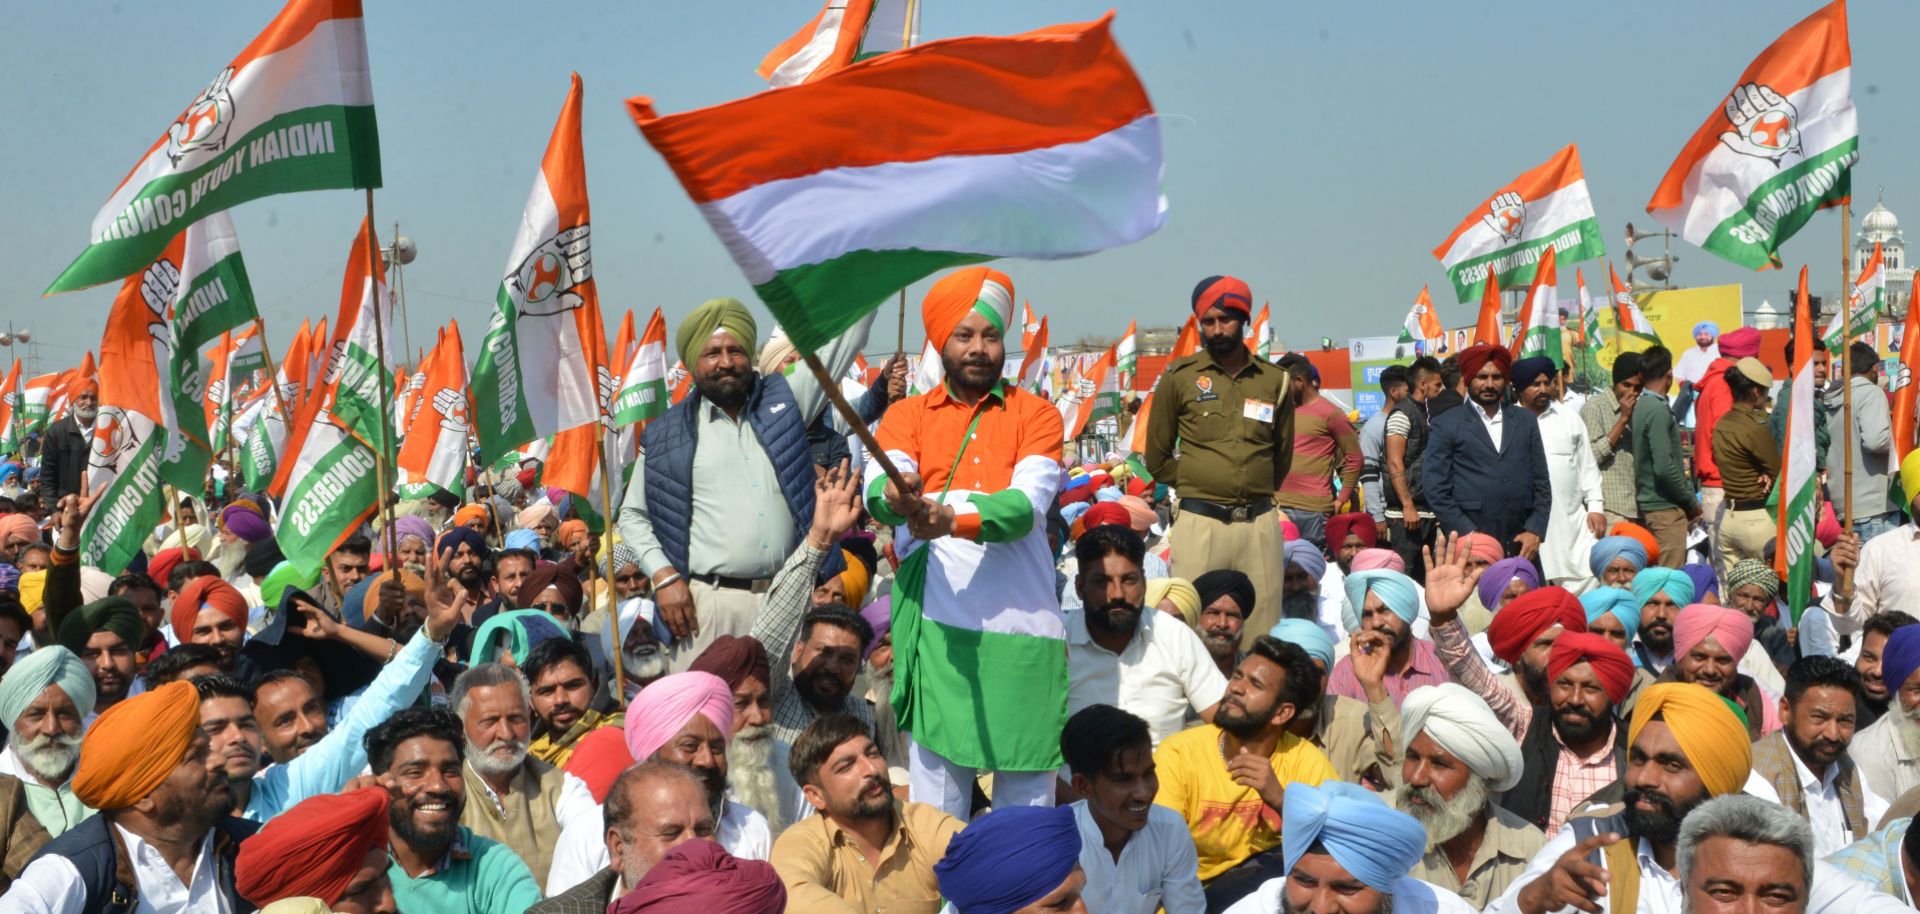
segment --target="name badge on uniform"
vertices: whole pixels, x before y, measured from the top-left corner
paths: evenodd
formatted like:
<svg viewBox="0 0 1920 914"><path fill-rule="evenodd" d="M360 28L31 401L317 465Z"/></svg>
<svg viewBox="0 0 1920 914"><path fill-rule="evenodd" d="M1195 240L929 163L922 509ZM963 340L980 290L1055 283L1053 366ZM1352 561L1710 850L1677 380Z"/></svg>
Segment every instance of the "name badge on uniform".
<svg viewBox="0 0 1920 914"><path fill-rule="evenodd" d="M1242 417L1266 424L1270 424L1274 417L1274 404L1268 401L1248 398L1244 403Z"/></svg>
<svg viewBox="0 0 1920 914"><path fill-rule="evenodd" d="M1202 375L1194 379L1198 392L1195 398L1195 402L1203 402L1219 399L1219 395L1213 390L1213 383L1210 377Z"/></svg>

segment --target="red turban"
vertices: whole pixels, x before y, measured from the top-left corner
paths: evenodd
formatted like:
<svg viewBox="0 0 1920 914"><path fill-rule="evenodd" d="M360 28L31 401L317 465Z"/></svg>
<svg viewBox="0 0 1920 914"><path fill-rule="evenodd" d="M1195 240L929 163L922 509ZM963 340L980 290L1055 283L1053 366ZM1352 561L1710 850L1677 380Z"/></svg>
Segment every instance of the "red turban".
<svg viewBox="0 0 1920 914"><path fill-rule="evenodd" d="M1475 532L1460 537L1459 542L1467 548L1470 558L1490 564L1500 561L1504 556L1504 549L1499 541L1489 534Z"/></svg>
<svg viewBox="0 0 1920 914"><path fill-rule="evenodd" d="M1011 320L1014 289L1013 281L1005 273L983 266L974 266L955 271L942 278L931 287L922 303L922 318L926 339L941 350L954 329L971 313L979 313L1004 334Z"/></svg>
<svg viewBox="0 0 1920 914"><path fill-rule="evenodd" d="M1488 344L1478 344L1461 351L1457 357L1464 378L1470 380L1477 376L1484 366L1490 361L1496 363L1502 372L1506 373L1511 369L1513 358L1511 354L1505 347Z"/></svg>
<svg viewBox="0 0 1920 914"><path fill-rule="evenodd" d="M1750 327L1742 327L1719 336L1717 344L1718 350L1723 357L1736 360L1745 357L1757 357L1761 346L1762 336L1758 330Z"/></svg>
<svg viewBox="0 0 1920 914"><path fill-rule="evenodd" d="M1069 505L1094 500L1094 488L1088 484L1065 489L1061 492L1056 501L1057 505L1063 508Z"/></svg>
<svg viewBox="0 0 1920 914"><path fill-rule="evenodd" d="M601 725L579 739L564 766L565 771L585 783L596 802L604 803L613 783L621 773L634 764L634 760L627 746L623 728Z"/></svg>
<svg viewBox="0 0 1920 914"><path fill-rule="evenodd" d="M1547 675L1550 682L1572 665L1583 662L1589 663L1613 704L1617 705L1625 699L1633 682L1634 670L1632 662L1622 649L1604 636L1583 631L1569 629L1557 637L1551 650L1547 666Z"/></svg>
<svg viewBox="0 0 1920 914"><path fill-rule="evenodd" d="M1326 521L1326 539L1327 547L1337 553L1344 545L1346 538L1350 534L1358 537L1365 548L1374 548L1378 546L1378 524L1371 515L1362 512L1333 515Z"/></svg>
<svg viewBox="0 0 1920 914"><path fill-rule="evenodd" d="M695 838L678 845L661 859L633 889L610 905L607 914L780 914L786 909L787 893L778 873L767 862L737 859L712 840Z"/></svg>
<svg viewBox="0 0 1920 914"><path fill-rule="evenodd" d="M216 609L243 628L247 625L249 611L247 601L236 589L219 578L211 575L204 575L192 579L185 583L173 601L170 619L175 637L181 643L190 643L195 623L202 609Z"/></svg>
<svg viewBox="0 0 1920 914"><path fill-rule="evenodd" d="M1640 542L1647 552L1649 566L1658 562L1660 552L1658 541L1648 529L1637 524L1625 521L1614 524L1608 531L1608 536L1627 536Z"/></svg>
<svg viewBox="0 0 1920 914"><path fill-rule="evenodd" d="M203 556L196 549L174 547L161 550L149 560L147 568L149 577L164 592L168 587L168 579L173 569L183 561L201 561Z"/></svg>
<svg viewBox="0 0 1920 914"><path fill-rule="evenodd" d="M368 787L338 794L323 794L308 798L272 818L255 835L242 843L235 865L235 888L239 894L258 907L281 899L312 896L332 905L344 894L370 849L386 849L389 825L388 814L389 795L383 787Z"/></svg>
<svg viewBox="0 0 1920 914"><path fill-rule="evenodd" d="M1586 630L1587 622L1584 610L1577 597L1560 586L1548 586L1533 590L1512 599L1497 611L1485 632L1494 656L1510 664L1516 663L1539 634L1556 625L1560 626L1567 632L1582 632Z"/></svg>
<svg viewBox="0 0 1920 914"><path fill-rule="evenodd" d="M1210 308L1218 307L1227 312L1238 312L1243 320L1251 316L1251 294L1249 286L1243 281L1235 277L1222 275L1207 277L1196 286L1192 298L1193 313L1196 318L1202 317Z"/></svg>
<svg viewBox="0 0 1920 914"><path fill-rule="evenodd" d="M1072 535L1077 538L1086 531L1102 525L1116 525L1131 528L1131 516L1126 508L1116 502L1102 502L1092 506L1074 522Z"/></svg>

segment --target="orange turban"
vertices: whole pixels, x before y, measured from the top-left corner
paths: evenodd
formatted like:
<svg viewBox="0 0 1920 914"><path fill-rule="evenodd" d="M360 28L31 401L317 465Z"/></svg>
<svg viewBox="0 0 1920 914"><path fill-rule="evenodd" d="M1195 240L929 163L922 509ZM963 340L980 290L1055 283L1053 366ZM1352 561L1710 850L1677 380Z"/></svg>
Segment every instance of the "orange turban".
<svg viewBox="0 0 1920 914"><path fill-rule="evenodd" d="M553 540L554 545L566 549L572 549L572 539L577 536L589 534L587 523L575 517L561 523L556 530Z"/></svg>
<svg viewBox="0 0 1920 914"><path fill-rule="evenodd" d="M1742 790L1750 773L1752 752L1747 726L1730 702L1705 687L1689 683L1656 683L1643 690L1636 702L1629 729L1629 746L1636 741L1644 726L1657 715L1664 720L1712 797Z"/></svg>
<svg viewBox="0 0 1920 914"><path fill-rule="evenodd" d="M1500 542L1489 534L1474 532L1460 537L1458 542L1467 549L1470 557L1476 561L1483 561L1489 564L1497 562L1505 557L1504 550Z"/></svg>
<svg viewBox="0 0 1920 914"><path fill-rule="evenodd" d="M175 637L181 643L190 643L195 623L202 609L216 609L244 628L248 621L249 609L246 598L236 589L219 578L211 575L204 575L190 580L183 585L173 602L170 619Z"/></svg>
<svg viewBox="0 0 1920 914"><path fill-rule="evenodd" d="M983 266L974 266L953 272L936 282L923 300L922 315L926 338L938 349L942 348L954 329L970 313L979 313L1004 334L1011 320L1014 290L1013 281L1002 272Z"/></svg>
<svg viewBox="0 0 1920 914"><path fill-rule="evenodd" d="M1608 536L1627 536L1640 542L1647 552L1649 565L1658 562L1660 553L1658 541L1648 529L1640 525L1625 521L1614 524L1608 531Z"/></svg>
<svg viewBox="0 0 1920 914"><path fill-rule="evenodd" d="M272 818L253 837L242 843L235 865L235 889L245 899L261 906L286 898L314 897L333 905L343 895L370 849L387 847L389 825L388 814L389 795L383 787L368 787L338 794L324 794L308 798Z"/></svg>
<svg viewBox="0 0 1920 914"><path fill-rule="evenodd" d="M95 719L83 738L78 763L70 783L74 796L90 808L103 811L130 807L158 788L184 759L200 724L200 701L195 687L187 681L175 681L159 688L118 702Z"/></svg>
<svg viewBox="0 0 1920 914"><path fill-rule="evenodd" d="M459 509L453 516L452 525L463 527L477 520L490 523L490 519L486 508L479 504L469 504Z"/></svg>

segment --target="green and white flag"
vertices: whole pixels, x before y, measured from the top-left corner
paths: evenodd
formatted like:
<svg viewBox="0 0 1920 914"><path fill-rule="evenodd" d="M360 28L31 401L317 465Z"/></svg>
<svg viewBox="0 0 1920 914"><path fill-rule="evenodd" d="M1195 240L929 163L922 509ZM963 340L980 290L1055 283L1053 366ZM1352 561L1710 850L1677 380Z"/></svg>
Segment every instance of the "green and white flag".
<svg viewBox="0 0 1920 914"><path fill-rule="evenodd" d="M1523 312L1523 324L1518 331L1521 335L1517 342L1516 358L1549 357L1557 368L1564 365L1561 345L1562 327L1557 296L1557 280L1556 257L1553 248L1547 247L1543 254Z"/></svg>
<svg viewBox="0 0 1920 914"><path fill-rule="evenodd" d="M1547 248L1556 251L1560 262L1575 263L1604 256L1605 249L1576 146L1568 145L1547 161L1499 189L1472 211L1432 253L1441 262L1461 302L1481 301L1488 276L1494 276L1500 289L1518 288L1532 282Z"/></svg>
<svg viewBox="0 0 1920 914"><path fill-rule="evenodd" d="M1771 494L1776 503L1776 522L1779 532L1773 561L1775 572L1787 582L1786 595L1792 624L1797 625L1803 610L1813 602L1813 582L1816 560L1814 537L1820 503L1817 493L1813 345L1808 333L1795 334L1788 394L1789 408L1781 478ZM1807 269L1802 268L1796 305L1796 327L1811 326L1807 289Z"/></svg>
<svg viewBox="0 0 1920 914"><path fill-rule="evenodd" d="M1838 356L1847 342L1872 331L1879 317L1886 312L1886 271L1883 263L1881 246L1876 242L1873 252L1849 293L1844 311L1835 314L1823 332L1822 342L1831 354ZM1844 333L1842 329L1843 316L1847 325Z"/></svg>
<svg viewBox="0 0 1920 914"><path fill-rule="evenodd" d="M618 428L653 419L665 414L669 407L667 385L667 337L662 313L656 309L646 326L634 355L611 404L611 421Z"/></svg>

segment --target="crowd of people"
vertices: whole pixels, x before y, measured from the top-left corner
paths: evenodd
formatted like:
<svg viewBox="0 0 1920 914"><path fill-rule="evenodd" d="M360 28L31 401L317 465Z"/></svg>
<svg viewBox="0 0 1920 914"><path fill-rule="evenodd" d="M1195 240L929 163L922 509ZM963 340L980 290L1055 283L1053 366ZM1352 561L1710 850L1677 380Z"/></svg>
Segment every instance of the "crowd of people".
<svg viewBox="0 0 1920 914"><path fill-rule="evenodd" d="M1581 395L1564 367L1485 344L1383 372L1384 408L1356 428L1304 357L1260 360L1246 346L1252 291L1231 275L1202 279L1190 301L1202 348L1167 365L1145 412L1144 453L1068 459L1057 406L1006 378L1014 281L977 266L939 277L920 308L944 380L912 396L899 357L856 404L842 403L736 300L693 309L674 338L693 392L641 432L641 453L609 530L528 460L512 476L474 471L465 495L391 502L307 578L282 556L272 498L244 491L184 499L119 577L80 563L80 532L99 504L59 440L26 472L0 470L0 912L833 913L1355 914L1768 911L1877 914L1913 907L1920 843L1920 626L1916 622L1920 455L1899 461L1870 350L1830 385L1819 361L1824 492L1816 584L1795 601L1772 561L1785 418L1753 331L1699 327L1695 348L1621 354L1608 387ZM836 378L866 343L868 318L819 354ZM86 429L96 400L83 391L66 420Z"/></svg>

